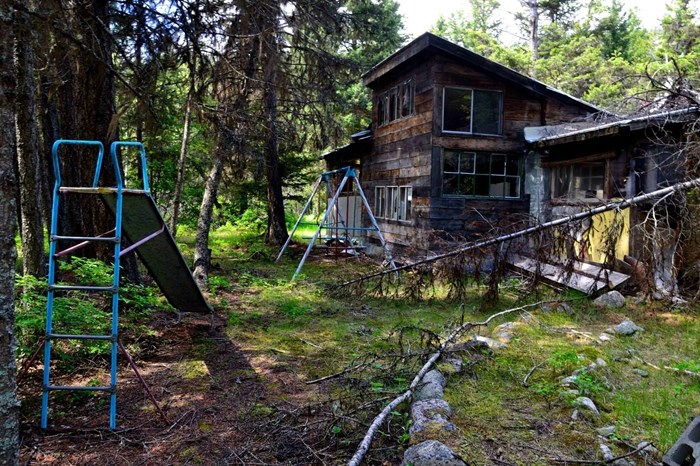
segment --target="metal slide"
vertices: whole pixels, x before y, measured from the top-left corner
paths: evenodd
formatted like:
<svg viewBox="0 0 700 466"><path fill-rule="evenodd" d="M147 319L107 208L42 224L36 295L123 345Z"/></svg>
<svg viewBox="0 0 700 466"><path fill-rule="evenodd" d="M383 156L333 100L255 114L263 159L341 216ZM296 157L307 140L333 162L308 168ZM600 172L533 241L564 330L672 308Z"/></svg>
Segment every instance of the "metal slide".
<svg viewBox="0 0 700 466"><path fill-rule="evenodd" d="M179 250L158 209L149 193L141 190L122 190L122 232L131 243L135 244L155 233L154 237L134 249L170 304L178 310L187 312L210 313L214 311L202 294L193 277L184 258ZM102 191L102 198L113 214L116 210L116 195Z"/></svg>
<svg viewBox="0 0 700 466"><path fill-rule="evenodd" d="M104 145L100 141L58 140L53 144L52 153L55 176L51 221L46 324L46 337L43 343L44 359L41 422L42 430L48 427L49 396L52 391L96 391L108 393L110 398L109 419L110 429L116 429L117 361L117 351L121 349L164 420L165 416L148 389L127 351L120 341L118 319L119 313L120 257L135 250L169 302L180 311L210 313L213 321L213 310L204 298L151 196L148 180L145 151L142 143L120 141L112 142L110 149L110 160L114 170L114 187L99 187L104 151ZM97 341L110 342L110 385L93 386L89 385L68 386L51 384L51 364L53 343L58 340ZM72 291L107 294L111 296L111 334L71 334L57 333L54 329L54 294ZM112 243L114 249L112 282L111 286L56 283L57 258L68 255L94 242ZM97 236L68 236L59 232L59 217L61 197L72 195L99 195L112 213L115 220L114 229ZM63 184L59 148L64 145L81 146L96 149L98 153L92 186L67 186ZM142 189L126 189L119 165L117 149L125 146L139 149L142 175ZM132 244L122 248L122 242L124 235ZM59 243L72 245L62 250L58 248Z"/></svg>

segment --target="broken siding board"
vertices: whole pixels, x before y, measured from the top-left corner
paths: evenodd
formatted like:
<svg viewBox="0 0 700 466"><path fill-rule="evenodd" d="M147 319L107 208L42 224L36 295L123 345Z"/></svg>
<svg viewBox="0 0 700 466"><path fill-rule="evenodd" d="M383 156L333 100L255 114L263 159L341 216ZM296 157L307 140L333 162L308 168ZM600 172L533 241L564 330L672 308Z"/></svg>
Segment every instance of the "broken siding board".
<svg viewBox="0 0 700 466"><path fill-rule="evenodd" d="M559 286L564 286L581 292L587 295L591 295L596 294L607 288L607 283L601 280L597 280L588 276L574 272L569 275L561 268L551 264L545 263L539 263L533 259L517 256L508 261L509 265L520 271L524 272L530 275L537 275L544 281L552 285Z"/></svg>
<svg viewBox="0 0 700 466"><path fill-rule="evenodd" d="M592 278L596 278L602 281L607 282L611 289L613 289L629 280L630 276L625 274L610 270L605 268L600 265L577 261L574 261L573 266L574 270L580 274L588 276Z"/></svg>

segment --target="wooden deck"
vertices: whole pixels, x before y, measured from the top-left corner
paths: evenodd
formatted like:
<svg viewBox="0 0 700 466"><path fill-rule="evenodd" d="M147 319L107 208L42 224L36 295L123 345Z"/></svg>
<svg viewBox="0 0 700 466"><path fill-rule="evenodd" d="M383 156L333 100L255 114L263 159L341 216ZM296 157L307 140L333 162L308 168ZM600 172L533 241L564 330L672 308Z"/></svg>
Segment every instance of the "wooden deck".
<svg viewBox="0 0 700 466"><path fill-rule="evenodd" d="M513 256L509 261L509 265L517 271L531 275L539 273L541 279L548 284L559 287L567 287L584 293L590 296L614 289L627 281L630 276L607 269L599 265L577 261L573 262L573 271L568 275L563 264L539 263L534 259L522 256Z"/></svg>

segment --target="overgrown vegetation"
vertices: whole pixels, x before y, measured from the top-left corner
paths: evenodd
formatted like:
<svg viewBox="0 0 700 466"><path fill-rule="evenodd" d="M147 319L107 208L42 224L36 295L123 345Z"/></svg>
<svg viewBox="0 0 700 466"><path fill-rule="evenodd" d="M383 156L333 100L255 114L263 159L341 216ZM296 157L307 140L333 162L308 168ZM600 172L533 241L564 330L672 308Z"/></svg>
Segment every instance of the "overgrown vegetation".
<svg viewBox="0 0 700 466"><path fill-rule="evenodd" d="M217 310L220 334L215 340L203 335L192 341L194 350L173 363L173 376L188 387L188 397L212 399L211 384L226 393L239 387L220 385L223 375L217 371L217 358L230 358L232 354L222 353L218 341L230 342L242 351L247 365L229 374L238 381L257 380L265 387L265 399L255 399L243 416L254 430L251 439L256 442L303 441L308 447L294 460L305 464L319 462L314 453L330 463L341 462L352 453L367 423L389 398L402 391L426 358L457 323L471 320L478 321L497 311L522 303L549 300L567 303L568 314L551 305L522 317L515 316L514 338L505 349L457 352L467 370L449 375L446 397L455 411L452 421L459 431L445 442L471 463L484 464L495 458L517 464L541 464L552 458L595 459L598 454L597 427L616 425L611 442L617 454L642 441L652 441L661 452L671 447L696 411L700 378L673 369L696 372L700 325L696 307L669 309L651 302L630 300L621 310L598 310L580 296L561 294L540 286L533 290L529 281L504 272L497 301L484 302L490 284L463 277L461 302L451 300L449 283L436 274L428 294L410 295L410 280L392 283L388 293L357 293L350 289L328 289L327 285L372 269L373 264L340 257L313 256L299 281L288 282L299 258L285 258L280 265L272 264L276 251L264 245L256 231L229 225L214 234L213 262L217 267L209 282L209 298ZM18 315L24 356L43 330L45 283L22 276L18 280ZM123 331L136 344L150 331L146 325L153 308L163 309L151 289L125 286ZM393 413L370 451L369 462L395 461L410 443L410 419L405 406ZM68 295L59 308L67 310L79 302L77 318L69 320L77 332L104 324L100 304ZM79 258L64 265L63 272L81 280L108 280L109 267ZM647 329L637 336L616 338L604 344L597 343L599 333L628 317ZM573 400L580 395L590 397L602 412L600 417L585 415L572 421ZM90 349L60 348L75 361L59 370L80 372L76 358L91 358ZM81 404L67 398L55 400L57 418L68 416ZM208 454L204 443L194 443L189 458L206 458ZM215 419L202 414L197 425L206 425L215 436ZM575 373L575 381L565 388L560 382ZM309 385L304 382L330 376L328 380ZM170 410L188 409L175 403ZM606 366L590 366L602 359ZM254 395L239 391L238 398ZM190 245L185 233L179 239ZM494 329L480 330L486 336Z"/></svg>
<svg viewBox="0 0 700 466"><path fill-rule="evenodd" d="M78 291L58 293L54 299L53 316L55 333L70 334L109 335L111 330L111 294L99 297ZM16 279L16 316L18 343L18 355L21 361L27 357L37 348L45 333L48 287L46 278L37 278L31 275L18 275ZM154 286L125 283L120 287L119 301L120 309L120 331L127 342L144 338L153 333L149 328L149 318L154 312L168 308ZM66 283L81 285L107 286L112 284L112 267L97 259L74 257L68 261L59 263L59 284ZM90 341L57 340L53 346L55 355L72 368L79 368L81 359L89 357L106 357L109 353L109 343Z"/></svg>

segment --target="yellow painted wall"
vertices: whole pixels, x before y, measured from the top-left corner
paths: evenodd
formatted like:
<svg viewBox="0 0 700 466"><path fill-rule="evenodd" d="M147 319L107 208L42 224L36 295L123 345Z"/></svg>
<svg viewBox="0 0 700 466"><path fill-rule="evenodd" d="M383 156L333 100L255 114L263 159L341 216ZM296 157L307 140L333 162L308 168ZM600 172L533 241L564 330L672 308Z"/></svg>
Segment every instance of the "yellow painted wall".
<svg viewBox="0 0 700 466"><path fill-rule="evenodd" d="M623 261L625 255L629 255L630 217L630 209L625 209L621 211L610 211L599 214L592 217L592 226L583 235L587 244L588 259L600 263L604 263L606 259L604 251L604 242L609 235L616 222L619 225L622 221L622 232L616 246L615 257Z"/></svg>

